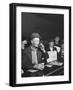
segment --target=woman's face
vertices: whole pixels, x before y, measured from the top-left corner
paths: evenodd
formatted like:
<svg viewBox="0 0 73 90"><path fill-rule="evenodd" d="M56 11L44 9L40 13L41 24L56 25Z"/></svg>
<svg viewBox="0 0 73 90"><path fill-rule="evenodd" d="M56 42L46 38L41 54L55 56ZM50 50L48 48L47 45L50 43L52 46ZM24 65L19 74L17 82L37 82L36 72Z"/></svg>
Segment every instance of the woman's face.
<svg viewBox="0 0 73 90"><path fill-rule="evenodd" d="M51 47L55 46L54 45L54 42L50 42L49 45Z"/></svg>

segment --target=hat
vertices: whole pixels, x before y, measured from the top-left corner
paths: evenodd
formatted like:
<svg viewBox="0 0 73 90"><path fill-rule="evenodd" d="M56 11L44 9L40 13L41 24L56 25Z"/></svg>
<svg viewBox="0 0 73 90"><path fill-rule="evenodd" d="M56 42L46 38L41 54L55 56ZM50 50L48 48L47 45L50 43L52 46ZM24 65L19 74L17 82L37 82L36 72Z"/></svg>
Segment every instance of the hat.
<svg viewBox="0 0 73 90"><path fill-rule="evenodd" d="M39 33L32 33L31 37L31 41L33 38L39 38L40 40L40 36Z"/></svg>

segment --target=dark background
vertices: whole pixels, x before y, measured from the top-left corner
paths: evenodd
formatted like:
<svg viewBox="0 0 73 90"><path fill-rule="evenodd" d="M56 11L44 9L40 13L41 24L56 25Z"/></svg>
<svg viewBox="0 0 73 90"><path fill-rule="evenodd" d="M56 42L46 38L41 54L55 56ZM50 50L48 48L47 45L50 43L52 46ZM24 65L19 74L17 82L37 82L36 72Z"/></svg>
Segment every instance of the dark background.
<svg viewBox="0 0 73 90"><path fill-rule="evenodd" d="M26 40L25 39L29 40L30 39L30 35L34 32L36 32L40 34L43 40L49 41L51 39L55 38L56 36L60 36L61 39L63 39L64 35L64 15L62 14L47 14L33 13L26 13L22 12L21 23L22 21L22 29L21 27L22 33L22 40Z"/></svg>

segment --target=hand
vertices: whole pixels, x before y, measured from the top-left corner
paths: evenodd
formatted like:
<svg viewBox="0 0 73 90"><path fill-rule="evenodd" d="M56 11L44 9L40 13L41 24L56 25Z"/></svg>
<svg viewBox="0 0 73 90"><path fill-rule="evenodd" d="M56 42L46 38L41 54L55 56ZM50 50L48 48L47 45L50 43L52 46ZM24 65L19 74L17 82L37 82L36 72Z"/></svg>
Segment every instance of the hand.
<svg viewBox="0 0 73 90"><path fill-rule="evenodd" d="M45 53L45 48L43 44L44 43L40 43L40 47L43 52Z"/></svg>
<svg viewBox="0 0 73 90"><path fill-rule="evenodd" d="M45 69L44 68L44 64L42 63L40 64L34 65L34 68L41 70Z"/></svg>

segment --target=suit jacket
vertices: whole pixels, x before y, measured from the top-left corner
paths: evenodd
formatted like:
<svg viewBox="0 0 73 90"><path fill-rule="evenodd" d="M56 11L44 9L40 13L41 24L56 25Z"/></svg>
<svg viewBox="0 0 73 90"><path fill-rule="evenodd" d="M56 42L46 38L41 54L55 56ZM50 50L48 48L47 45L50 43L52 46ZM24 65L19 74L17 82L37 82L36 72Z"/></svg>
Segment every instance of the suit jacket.
<svg viewBox="0 0 73 90"><path fill-rule="evenodd" d="M29 69L32 69L34 64L32 64L32 50L30 46L26 48L22 51L22 69L25 71ZM41 63L42 61L42 57L46 58L47 56L46 52L45 54L43 53L42 52L42 51L38 49L37 51L37 55L38 63Z"/></svg>

